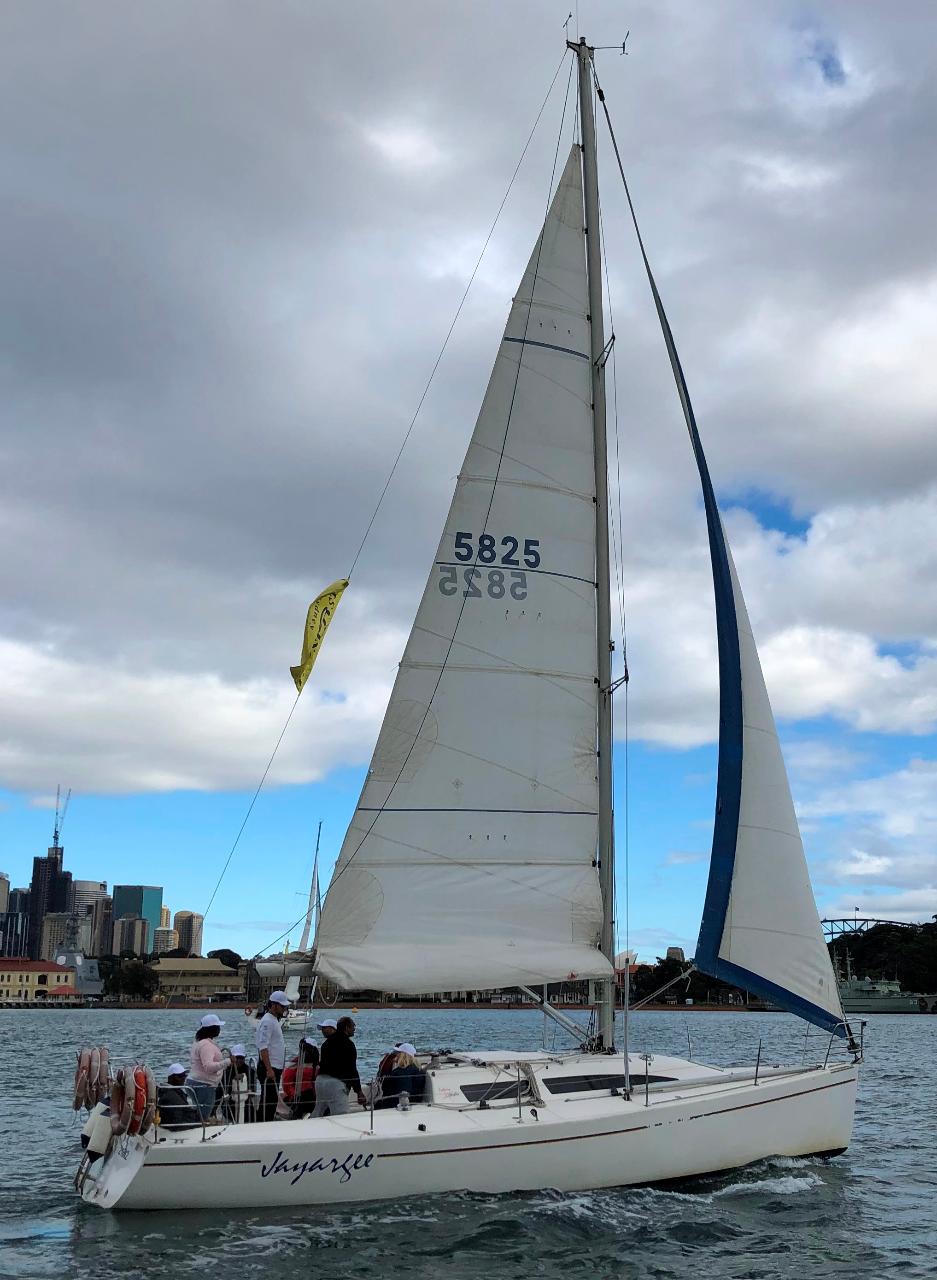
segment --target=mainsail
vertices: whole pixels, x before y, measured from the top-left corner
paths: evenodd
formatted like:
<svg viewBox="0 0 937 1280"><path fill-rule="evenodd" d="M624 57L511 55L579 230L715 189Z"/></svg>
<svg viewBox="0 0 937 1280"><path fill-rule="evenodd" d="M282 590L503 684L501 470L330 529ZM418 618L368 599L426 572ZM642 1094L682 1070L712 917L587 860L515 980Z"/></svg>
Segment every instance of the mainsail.
<svg viewBox="0 0 937 1280"><path fill-rule="evenodd" d="M318 971L343 986L413 993L534 983L611 973L599 946L603 910L596 868L598 793L596 766L597 685L594 478L590 343L579 147L574 147L516 296L419 609L406 647L365 783L325 899L318 938Z"/></svg>

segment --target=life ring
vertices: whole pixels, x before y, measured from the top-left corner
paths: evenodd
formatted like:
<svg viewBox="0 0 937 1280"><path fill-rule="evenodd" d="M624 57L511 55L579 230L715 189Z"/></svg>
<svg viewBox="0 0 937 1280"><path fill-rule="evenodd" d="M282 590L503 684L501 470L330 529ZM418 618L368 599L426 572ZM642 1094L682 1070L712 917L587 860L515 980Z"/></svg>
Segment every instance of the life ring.
<svg viewBox="0 0 937 1280"><path fill-rule="evenodd" d="M83 1048L77 1055L77 1063L74 1084L72 1108L76 1111L80 1110L85 1104L87 1087L91 1064L91 1051Z"/></svg>
<svg viewBox="0 0 937 1280"><path fill-rule="evenodd" d="M132 1114L127 1132L132 1136L139 1134L147 1107L147 1088L146 1069L141 1066L134 1066L131 1073L132 1087L129 1081L127 1091L132 1097Z"/></svg>
<svg viewBox="0 0 937 1280"><path fill-rule="evenodd" d="M111 1115L110 1120L112 1132L119 1135L127 1132L132 1116L133 1090L125 1087L125 1073L123 1069L118 1069L111 1091Z"/></svg>
<svg viewBox="0 0 937 1280"><path fill-rule="evenodd" d="M109 1051L105 1046L101 1046L99 1053L99 1066L97 1079L95 1084L96 1101L102 1101L107 1097L109 1090Z"/></svg>
<svg viewBox="0 0 937 1280"><path fill-rule="evenodd" d="M93 1109L99 1100L97 1084L100 1070L100 1048L92 1047L90 1055L90 1065L85 1088L85 1104L89 1111Z"/></svg>
<svg viewBox="0 0 937 1280"><path fill-rule="evenodd" d="M143 1067L146 1100L138 1131L141 1136L145 1135L153 1125L156 1113L157 1097L157 1091L155 1077L150 1067Z"/></svg>

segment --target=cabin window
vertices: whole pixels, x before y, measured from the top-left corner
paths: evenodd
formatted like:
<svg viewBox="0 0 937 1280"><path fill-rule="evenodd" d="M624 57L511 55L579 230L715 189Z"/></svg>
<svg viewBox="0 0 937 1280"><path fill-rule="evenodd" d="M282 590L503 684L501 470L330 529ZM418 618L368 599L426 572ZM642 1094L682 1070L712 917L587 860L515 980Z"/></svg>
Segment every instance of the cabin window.
<svg viewBox="0 0 937 1280"><path fill-rule="evenodd" d="M516 1101L518 1097L518 1083L516 1079L512 1081L502 1081L486 1083L468 1084L461 1086L461 1091L468 1101L473 1102L485 1101L489 1102L508 1099ZM523 1077L520 1083L520 1097L522 1101L531 1097L528 1081Z"/></svg>
<svg viewBox="0 0 937 1280"><path fill-rule="evenodd" d="M610 1090L614 1088L623 1089L627 1083L624 1074L602 1074L599 1075L565 1076L552 1078L544 1077L542 1083L551 1094L560 1094ZM652 1074L648 1076L632 1074L630 1078L631 1088L643 1087L647 1084L653 1084L674 1081L678 1078Z"/></svg>

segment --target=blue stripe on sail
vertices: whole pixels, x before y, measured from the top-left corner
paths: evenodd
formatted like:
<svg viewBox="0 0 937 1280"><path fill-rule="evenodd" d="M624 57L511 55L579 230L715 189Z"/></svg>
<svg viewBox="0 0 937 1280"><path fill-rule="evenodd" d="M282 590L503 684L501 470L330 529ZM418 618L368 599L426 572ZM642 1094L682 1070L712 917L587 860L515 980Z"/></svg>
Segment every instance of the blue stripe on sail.
<svg viewBox="0 0 937 1280"><path fill-rule="evenodd" d="M845 1020L840 1020L831 1012L743 967L717 957L711 962L707 960L704 971L711 976L743 988L756 995L793 1013L831 1033L847 1038L849 1030ZM697 968L704 968L697 960Z"/></svg>

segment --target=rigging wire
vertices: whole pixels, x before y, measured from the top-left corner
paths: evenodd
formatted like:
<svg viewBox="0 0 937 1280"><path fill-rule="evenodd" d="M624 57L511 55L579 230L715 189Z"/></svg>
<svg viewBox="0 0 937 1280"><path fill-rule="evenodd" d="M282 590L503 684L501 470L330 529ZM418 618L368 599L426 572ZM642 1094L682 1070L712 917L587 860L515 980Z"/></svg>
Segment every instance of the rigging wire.
<svg viewBox="0 0 937 1280"><path fill-rule="evenodd" d="M617 386L617 348L610 277L601 203L600 199L599 204L600 234L610 326L612 338L611 347L616 480L615 489L615 502L617 506L617 539L615 512L610 510L613 554L616 564L624 696L624 789L623 841L624 849L624 929L626 954L630 947L630 835L629 790L630 782L629 759L629 675L627 637L627 614L625 598L624 547L621 490L621 451Z"/></svg>
<svg viewBox="0 0 937 1280"><path fill-rule="evenodd" d="M420 413L487 250L544 111L550 98L567 54L565 50L557 65L490 227L409 424L371 515L347 576L349 581L356 567ZM294 713L301 695L297 694L281 731L212 891L208 904L203 914L205 919L216 897ZM289 930L280 937L288 936Z"/></svg>

